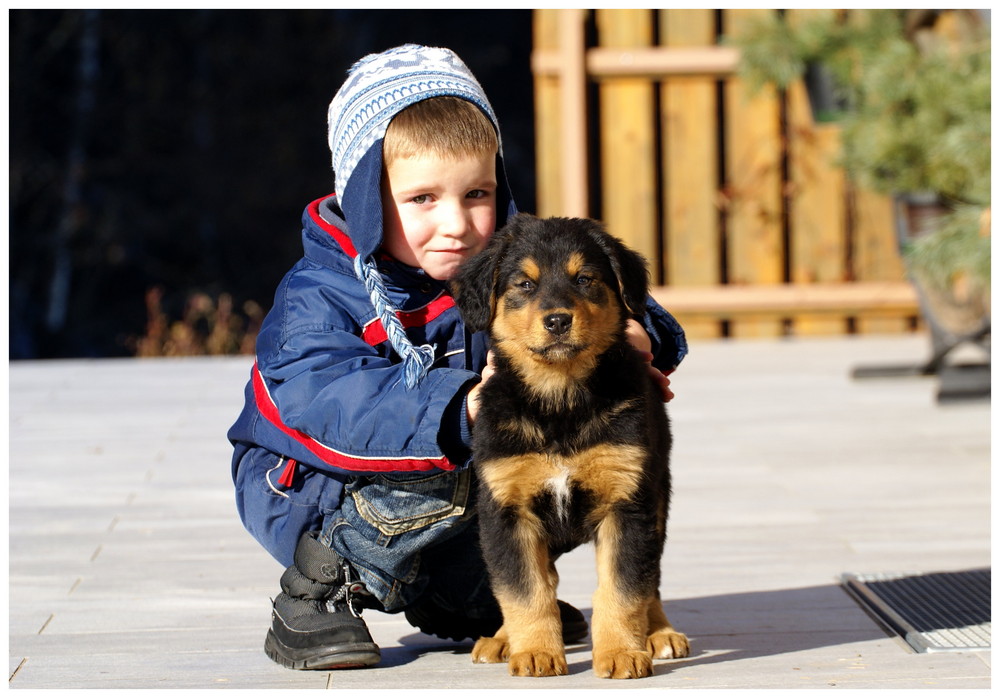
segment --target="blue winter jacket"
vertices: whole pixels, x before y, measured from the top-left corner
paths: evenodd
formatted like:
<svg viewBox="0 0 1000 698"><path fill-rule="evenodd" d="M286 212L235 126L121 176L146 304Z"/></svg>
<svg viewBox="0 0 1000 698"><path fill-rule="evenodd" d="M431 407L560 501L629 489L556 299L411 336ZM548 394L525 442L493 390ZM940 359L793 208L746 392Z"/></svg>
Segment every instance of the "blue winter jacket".
<svg viewBox="0 0 1000 698"><path fill-rule="evenodd" d="M485 366L486 335L467 331L445 283L383 255L378 261L389 295L413 344L435 346L436 363L416 388L405 388L400 360L390 346L364 285L355 276L353 262L356 252L344 225L335 195L311 203L303 213L303 256L282 279L257 339L256 358L245 392L245 407L227 435L234 446L232 473L236 485L238 511L246 527L278 561L288 566L300 533L321 528L324 515L338 509L344 481L352 477L380 474L447 471L468 467L471 458L469 429L466 423L465 398ZM654 365L663 370L675 368L686 352L685 336L674 318L649 298L645 325L653 342Z"/></svg>

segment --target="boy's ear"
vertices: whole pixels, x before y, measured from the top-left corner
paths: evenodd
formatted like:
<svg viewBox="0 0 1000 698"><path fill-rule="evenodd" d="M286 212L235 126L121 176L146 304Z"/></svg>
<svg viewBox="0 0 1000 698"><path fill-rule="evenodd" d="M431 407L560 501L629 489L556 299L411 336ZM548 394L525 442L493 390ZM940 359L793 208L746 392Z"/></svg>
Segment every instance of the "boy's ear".
<svg viewBox="0 0 1000 698"><path fill-rule="evenodd" d="M529 214L516 214L504 228L494 233L486 247L476 255L464 262L450 282L450 287L457 306L468 328L474 332L488 329L494 318L500 282L499 267L522 219L527 218Z"/></svg>
<svg viewBox="0 0 1000 698"><path fill-rule="evenodd" d="M591 235L602 249L607 254L617 281L619 297L629 313L638 316L644 315L649 284L649 275L646 260L642 255L629 248L618 239L607 232L599 223L592 221L590 229Z"/></svg>

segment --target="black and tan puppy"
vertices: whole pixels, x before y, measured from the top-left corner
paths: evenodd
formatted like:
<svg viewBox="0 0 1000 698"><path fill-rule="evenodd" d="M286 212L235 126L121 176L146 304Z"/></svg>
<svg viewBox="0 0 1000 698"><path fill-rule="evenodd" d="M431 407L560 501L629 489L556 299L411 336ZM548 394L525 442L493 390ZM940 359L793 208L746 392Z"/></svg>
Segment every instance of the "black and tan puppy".
<svg viewBox="0 0 1000 698"><path fill-rule="evenodd" d="M598 586L592 602L593 671L600 677L633 678L651 675L652 659L688 656L688 640L668 623L658 593L670 492L669 457L671 438L663 401L641 358L626 341L626 321L643 315L649 277L642 258L588 219L540 219L521 213L493 237L486 249L465 264L452 284L456 302L471 330L489 329L496 373L482 386L474 432L474 458L480 480L479 511L483 550L504 623L493 638L480 638L473 650L474 662L507 662L513 675L544 676L568 673L556 597L557 577L554 561L559 555L593 539L596 544Z"/></svg>

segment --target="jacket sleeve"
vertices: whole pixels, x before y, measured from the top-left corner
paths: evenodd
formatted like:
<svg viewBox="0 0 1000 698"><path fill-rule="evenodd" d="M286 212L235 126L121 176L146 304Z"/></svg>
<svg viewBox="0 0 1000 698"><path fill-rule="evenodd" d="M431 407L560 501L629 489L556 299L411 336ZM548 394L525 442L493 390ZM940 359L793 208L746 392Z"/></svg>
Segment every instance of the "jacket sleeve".
<svg viewBox="0 0 1000 698"><path fill-rule="evenodd" d="M653 366L664 372L668 373L676 368L688 352L686 337L683 329L674 317L654 300L651 296L647 296L646 309L643 324L652 342Z"/></svg>
<svg viewBox="0 0 1000 698"><path fill-rule="evenodd" d="M462 449L442 443L442 432L455 432L441 427L446 419L454 419L456 405L479 376L471 371L443 367L430 370L420 384L411 390L404 386L402 364L392 362L350 331L322 328L292 333L268 356L259 355L252 379L258 410L271 439L284 440L280 452L308 464L342 475L361 475L377 473L452 470L463 465L450 459L444 452L454 454Z"/></svg>

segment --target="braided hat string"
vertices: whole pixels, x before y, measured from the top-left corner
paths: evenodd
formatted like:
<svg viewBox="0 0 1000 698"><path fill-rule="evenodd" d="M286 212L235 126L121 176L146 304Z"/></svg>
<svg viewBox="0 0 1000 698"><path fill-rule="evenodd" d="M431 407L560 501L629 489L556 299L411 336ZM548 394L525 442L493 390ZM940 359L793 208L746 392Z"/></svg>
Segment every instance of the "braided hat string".
<svg viewBox="0 0 1000 698"><path fill-rule="evenodd" d="M404 379L407 389L412 389L419 384L434 361L434 347L430 345L414 346L407 336L400 320L390 302L380 274L370 259L364 261L359 254L355 259L355 274L365 285L377 314L382 323L392 347L403 360L404 368Z"/></svg>

